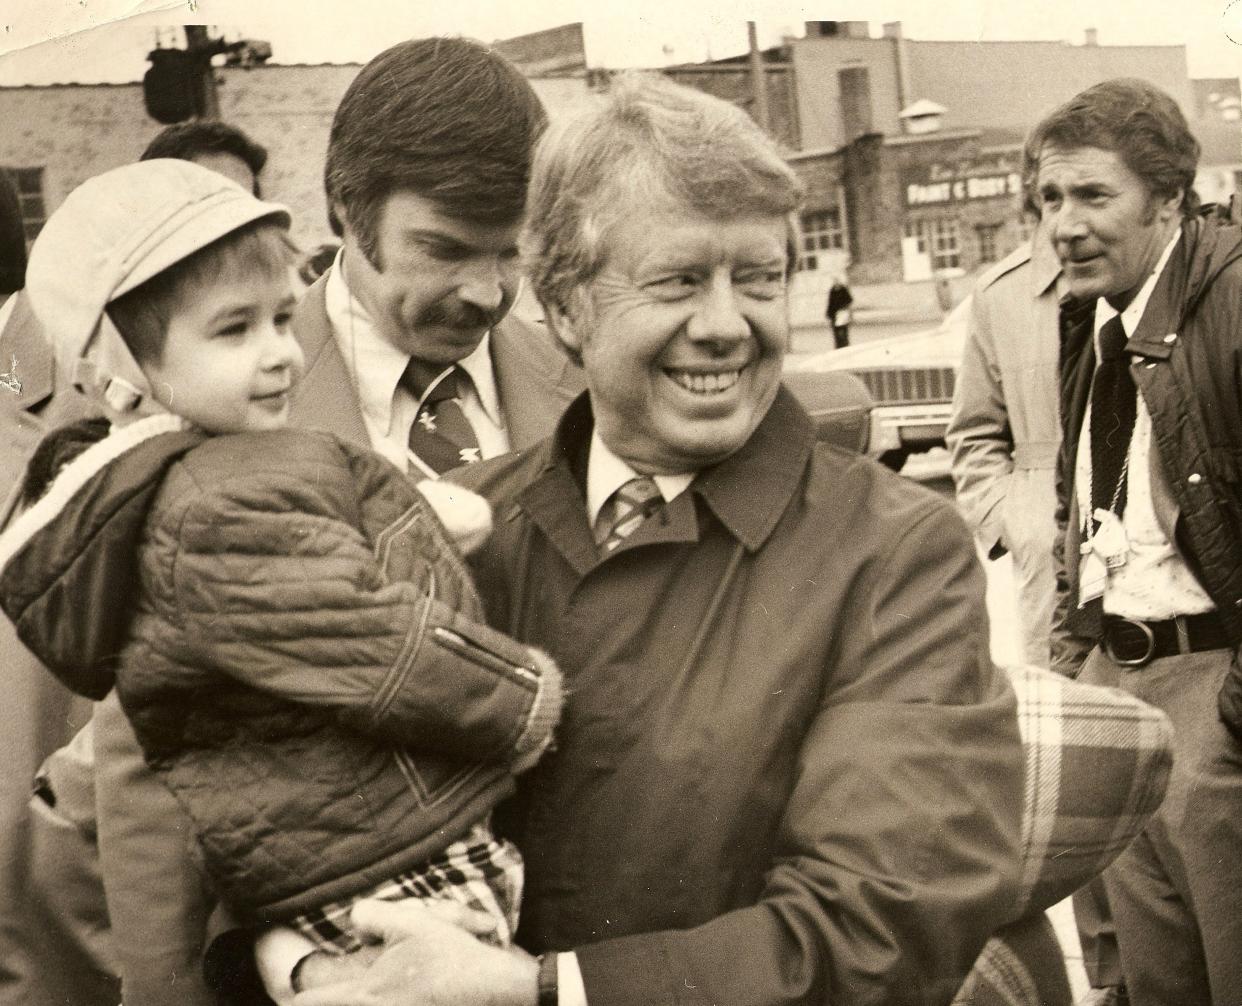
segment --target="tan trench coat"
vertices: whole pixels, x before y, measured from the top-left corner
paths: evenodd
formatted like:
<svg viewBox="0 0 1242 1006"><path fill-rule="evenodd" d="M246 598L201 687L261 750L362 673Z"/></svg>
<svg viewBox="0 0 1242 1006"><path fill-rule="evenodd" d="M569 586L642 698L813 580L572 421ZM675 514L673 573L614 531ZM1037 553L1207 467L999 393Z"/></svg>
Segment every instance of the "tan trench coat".
<svg viewBox="0 0 1242 1006"><path fill-rule="evenodd" d="M952 473L962 513L990 558L1011 553L1025 660L1038 666L1049 667L1049 635L1054 602L1055 468L1060 439L1058 403L1059 336L1057 279L1060 267L1048 242L1037 234L1034 240L983 274L974 291L966 345L958 377L946 442L952 455Z"/></svg>

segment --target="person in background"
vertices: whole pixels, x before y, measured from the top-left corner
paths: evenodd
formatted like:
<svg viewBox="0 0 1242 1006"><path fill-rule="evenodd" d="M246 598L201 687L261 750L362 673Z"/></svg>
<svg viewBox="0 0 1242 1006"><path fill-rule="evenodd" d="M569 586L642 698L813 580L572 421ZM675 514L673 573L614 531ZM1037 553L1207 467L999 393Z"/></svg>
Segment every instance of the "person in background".
<svg viewBox="0 0 1242 1006"><path fill-rule="evenodd" d="M269 158L267 150L234 125L212 119L197 119L172 125L158 132L141 154L140 160L167 158L191 161L226 176L257 197L261 197L260 175Z"/></svg>
<svg viewBox="0 0 1242 1006"><path fill-rule="evenodd" d="M71 694L51 677L18 639L8 617L0 617L0 689L6 697L0 717L0 890L0 1006L59 1006L67 1002L89 1006L114 1006L121 996L93 857L85 854L93 840L92 826L55 813L43 799L31 799L32 779L46 756L69 740L90 716L90 703ZM24 226L15 182L7 172L0 169L0 488L0 527L15 506L23 469L45 429L80 418L86 412L84 399L55 372L50 353L23 293L27 260ZM66 762L81 756L81 745L66 754Z"/></svg>
<svg viewBox="0 0 1242 1006"><path fill-rule="evenodd" d="M1060 443L1059 405L1059 338L1060 265L1048 239L1039 235L984 273L973 290L966 343L954 393L953 408L946 434L957 501L985 554L993 561L1009 554L1018 615L1019 651L1028 664L1048 668L1056 581L1053 554L1057 539L1055 470ZM1119 997L1123 984L1115 933L1102 879L1096 878L1074 896L1074 910L1086 974L1100 1004ZM1033 191L1024 209L1034 221L1039 221Z"/></svg>
<svg viewBox="0 0 1242 1006"><path fill-rule="evenodd" d="M78 733L91 716L91 704L65 690L15 638L10 621L0 617L0 671L8 701L0 725L6 771L0 790L0 1005L72 1002L81 1006L114 1006L118 999L117 962L97 864L92 739L90 732ZM23 291L0 308L0 361L10 378L0 390L0 417L5 429L0 441L0 473L5 487L0 527L7 521L16 502L20 476L36 444L48 430L88 416L94 407L74 387L71 374L61 373ZM160 130L139 159L166 158L192 161L224 175L256 195L267 152L234 126L212 120L197 120ZM20 233L20 215L11 230L14 240ZM21 263L25 261L24 240L20 247ZM31 779L38 775L31 799Z"/></svg>
<svg viewBox="0 0 1242 1006"><path fill-rule="evenodd" d="M849 327L852 315L853 296L842 275L838 274L834 276L827 300L826 317L833 329L834 345L837 349L843 348L849 344Z"/></svg>
<svg viewBox="0 0 1242 1006"><path fill-rule="evenodd" d="M0 308L11 295L23 288L27 257L25 241L25 232L18 193L15 180L7 170L0 169Z"/></svg>
<svg viewBox="0 0 1242 1006"><path fill-rule="evenodd" d="M1104 875L1129 1000L1137 1004L1242 1002L1242 752L1242 561L1242 489L1236 460L1242 456L1242 361L1237 348L1242 318L1242 230L1223 219L1199 213L1193 186L1199 149L1175 100L1148 82L1119 78L1092 86L1056 109L1036 127L1028 146L1045 235L1059 258L1069 296L1061 307L1061 450L1058 475L1058 516L1063 532L1053 639L1053 667L1088 682L1116 685L1168 713L1176 732L1172 782L1159 813Z"/></svg>
<svg viewBox="0 0 1242 1006"><path fill-rule="evenodd" d="M583 363L587 386L547 441L453 474L493 503L498 526L473 563L493 626L553 653L570 695L556 744L496 820L525 854L528 870L519 943L533 954L499 951L431 918L412 920L417 932L393 944L361 979L337 983L330 958L306 960L301 975L303 1003L650 1006L653 1002L949 1004L993 929L1005 922L1016 893L1022 757L1012 687L989 659L983 575L969 533L951 503L859 456L816 442L812 423L779 379L788 342L787 279L792 268L801 184L764 133L735 105L661 79L615 80L601 108L551 131L536 155L523 248L552 332Z"/></svg>

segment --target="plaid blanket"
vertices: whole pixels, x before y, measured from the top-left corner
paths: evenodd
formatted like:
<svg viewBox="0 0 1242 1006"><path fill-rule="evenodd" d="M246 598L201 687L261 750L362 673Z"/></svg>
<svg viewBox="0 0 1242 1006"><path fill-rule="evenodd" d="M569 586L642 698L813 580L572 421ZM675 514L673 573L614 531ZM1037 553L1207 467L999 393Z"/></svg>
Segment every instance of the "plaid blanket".
<svg viewBox="0 0 1242 1006"><path fill-rule="evenodd" d="M319 949L334 953L346 953L359 950L364 944L352 925L351 914L354 904L363 899L398 901L415 898L448 900L491 916L495 924L494 933L479 938L503 948L509 946L516 928L523 883L523 863L517 848L509 842L496 839L487 823L478 822L436 856L414 869L392 878L354 897L320 906L313 911L294 918L289 924L313 942Z"/></svg>
<svg viewBox="0 0 1242 1006"><path fill-rule="evenodd" d="M1135 837L1163 799L1172 764L1172 728L1164 713L1119 690L1083 684L1031 666L1009 669L1018 700L1019 723L1025 755L1025 788L1022 821L1023 889L1026 899L1020 912L1048 909L1102 871Z"/></svg>
<svg viewBox="0 0 1242 1006"><path fill-rule="evenodd" d="M1025 756L1025 786L1021 836L1023 885L1019 904L1014 907L1018 918L989 941L955 1001L956 1006L1050 1006L1071 1001L1057 939L1041 913L1098 875L1134 838L1163 799L1172 763L1172 728L1165 714L1118 690L1080 683L1035 667L1015 667L1009 671L1018 699L1018 715Z"/></svg>

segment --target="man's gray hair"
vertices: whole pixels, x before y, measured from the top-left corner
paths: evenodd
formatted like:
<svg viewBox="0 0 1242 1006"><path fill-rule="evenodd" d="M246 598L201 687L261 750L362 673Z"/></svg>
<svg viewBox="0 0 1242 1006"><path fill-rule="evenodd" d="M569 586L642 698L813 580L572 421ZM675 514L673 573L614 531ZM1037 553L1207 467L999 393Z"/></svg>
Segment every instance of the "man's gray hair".
<svg viewBox="0 0 1242 1006"><path fill-rule="evenodd" d="M602 267L608 231L637 205L692 212L720 220L757 216L785 216L789 222L789 269L793 269L797 250L797 211L804 186L767 136L744 111L727 102L672 82L662 76L632 72L617 77L602 104L585 114L553 125L537 145L527 203L527 220L521 243L524 262L537 297L547 307L570 313L573 292L589 282Z"/></svg>

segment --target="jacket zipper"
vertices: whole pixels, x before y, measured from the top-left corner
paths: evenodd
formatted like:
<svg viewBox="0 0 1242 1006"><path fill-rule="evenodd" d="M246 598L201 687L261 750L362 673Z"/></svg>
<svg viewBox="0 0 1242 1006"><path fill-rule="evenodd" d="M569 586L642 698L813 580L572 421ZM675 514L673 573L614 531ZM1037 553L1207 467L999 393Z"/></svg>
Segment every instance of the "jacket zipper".
<svg viewBox="0 0 1242 1006"><path fill-rule="evenodd" d="M530 684L537 685L539 679L537 674L527 667L512 663L445 627L438 626L433 629L433 634L442 646L473 662L484 666L498 673L513 675Z"/></svg>

